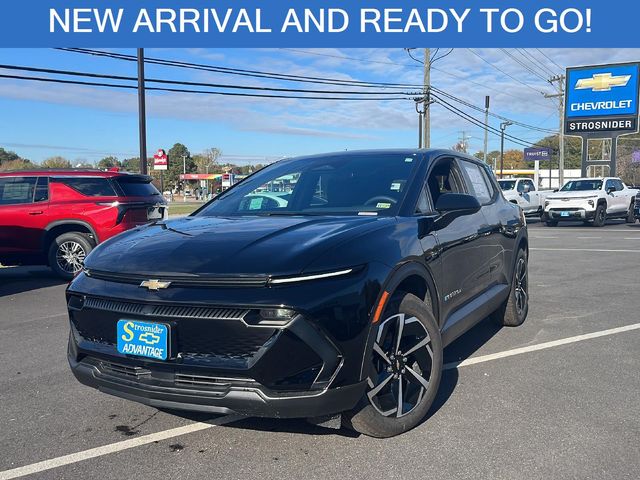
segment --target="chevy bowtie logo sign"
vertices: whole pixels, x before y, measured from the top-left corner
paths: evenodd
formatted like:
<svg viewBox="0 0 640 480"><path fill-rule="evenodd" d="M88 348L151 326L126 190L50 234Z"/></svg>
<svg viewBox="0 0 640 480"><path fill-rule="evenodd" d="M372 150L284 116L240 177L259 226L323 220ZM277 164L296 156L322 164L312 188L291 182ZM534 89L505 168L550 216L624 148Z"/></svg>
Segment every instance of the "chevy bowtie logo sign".
<svg viewBox="0 0 640 480"><path fill-rule="evenodd" d="M145 280L138 286L146 288L151 291L157 291L161 289L165 289L170 286L171 282L164 281L160 281L156 279L152 279L148 280Z"/></svg>
<svg viewBox="0 0 640 480"><path fill-rule="evenodd" d="M603 134L605 139L626 133L637 132L638 122L639 90L640 67L638 63L615 64L578 67L568 68L566 72L566 93L564 130L566 134L583 136L594 133Z"/></svg>
<svg viewBox="0 0 640 480"><path fill-rule="evenodd" d="M595 92L599 92L610 91L614 87L622 87L626 86L631 78L631 75L625 75L615 76L610 73L603 73L601 74L595 74L590 78L579 79L576 83L575 87L577 90L590 89Z"/></svg>

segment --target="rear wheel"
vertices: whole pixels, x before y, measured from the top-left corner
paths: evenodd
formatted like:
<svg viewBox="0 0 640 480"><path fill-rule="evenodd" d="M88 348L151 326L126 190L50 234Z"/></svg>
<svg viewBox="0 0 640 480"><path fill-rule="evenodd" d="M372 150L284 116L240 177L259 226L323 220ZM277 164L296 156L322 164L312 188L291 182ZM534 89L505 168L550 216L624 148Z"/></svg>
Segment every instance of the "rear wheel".
<svg viewBox="0 0 640 480"><path fill-rule="evenodd" d="M378 325L372 351L367 362L368 376L368 387L367 392L357 407L344 415L346 424L359 432L373 437L384 438L395 436L417 426L425 417L436 396L442 371L442 346L439 328L433 316L425 303L412 294L397 293L385 310L385 319Z"/></svg>
<svg viewBox="0 0 640 480"><path fill-rule="evenodd" d="M602 227L605 225L606 217L606 207L601 204L597 206L594 219L593 222L593 226L596 227Z"/></svg>
<svg viewBox="0 0 640 480"><path fill-rule="evenodd" d="M94 243L87 235L77 232L69 232L59 236L50 244L48 255L49 264L53 271L63 279L70 280L83 268L85 258L94 247Z"/></svg>
<svg viewBox="0 0 640 480"><path fill-rule="evenodd" d="M529 298L528 291L528 262L527 255L524 249L520 249L517 254L515 266L512 278L512 284L508 299L504 303L501 307L492 314L493 319L505 326L520 326L525 320L528 313L528 302Z"/></svg>

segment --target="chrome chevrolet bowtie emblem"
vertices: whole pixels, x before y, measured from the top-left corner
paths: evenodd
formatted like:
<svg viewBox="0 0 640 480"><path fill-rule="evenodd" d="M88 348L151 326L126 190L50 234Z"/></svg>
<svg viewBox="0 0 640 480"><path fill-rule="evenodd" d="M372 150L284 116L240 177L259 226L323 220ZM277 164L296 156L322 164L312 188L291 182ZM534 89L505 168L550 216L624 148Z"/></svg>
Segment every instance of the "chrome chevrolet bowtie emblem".
<svg viewBox="0 0 640 480"><path fill-rule="evenodd" d="M575 89L590 89L593 91L610 91L614 87L622 87L626 86L631 78L631 75L626 75L614 76L610 73L605 73L601 74L595 74L590 78L579 79L576 84Z"/></svg>
<svg viewBox="0 0 640 480"><path fill-rule="evenodd" d="M169 287L171 283L172 282L164 281L160 281L156 279L149 279L151 280L146 280L142 282L141 281L140 287L144 287L150 290L156 291L160 289L165 289Z"/></svg>

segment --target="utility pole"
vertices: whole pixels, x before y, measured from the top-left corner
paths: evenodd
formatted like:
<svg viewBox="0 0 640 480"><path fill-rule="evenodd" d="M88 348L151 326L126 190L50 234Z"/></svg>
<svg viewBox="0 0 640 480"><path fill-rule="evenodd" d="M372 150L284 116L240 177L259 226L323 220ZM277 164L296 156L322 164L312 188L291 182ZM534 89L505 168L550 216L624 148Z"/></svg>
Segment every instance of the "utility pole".
<svg viewBox="0 0 640 480"><path fill-rule="evenodd" d="M430 48L425 48L424 53L424 76L423 80L424 108L424 117L422 133L422 144L423 148L430 148L430 83L431 61L431 57Z"/></svg>
<svg viewBox="0 0 640 480"><path fill-rule="evenodd" d="M564 183L564 157L565 153L564 142L564 108L565 94L564 90L565 82L565 75L561 74L562 75L556 75L550 78L549 81L552 85L557 82L557 94L544 94L545 98L559 98L559 160L558 164L559 174L559 185L561 188ZM586 145L582 147L586 149Z"/></svg>
<svg viewBox="0 0 640 480"><path fill-rule="evenodd" d="M184 155L182 156L183 160L183 202L186 202L186 155Z"/></svg>
<svg viewBox="0 0 640 480"><path fill-rule="evenodd" d="M487 163L488 149L488 130L489 126L488 124L489 116L490 96L485 96L485 115L484 146L484 162Z"/></svg>
<svg viewBox="0 0 640 480"><path fill-rule="evenodd" d="M139 118L140 170L141 173L146 175L148 173L147 158L146 133L146 113L145 90L144 52L144 49L138 47L137 52L138 74L138 96Z"/></svg>
<svg viewBox="0 0 640 480"><path fill-rule="evenodd" d="M504 162L504 139L505 131L508 126L512 125L512 122L502 122L500 125L501 135L501 139L500 162L500 178L503 178Z"/></svg>

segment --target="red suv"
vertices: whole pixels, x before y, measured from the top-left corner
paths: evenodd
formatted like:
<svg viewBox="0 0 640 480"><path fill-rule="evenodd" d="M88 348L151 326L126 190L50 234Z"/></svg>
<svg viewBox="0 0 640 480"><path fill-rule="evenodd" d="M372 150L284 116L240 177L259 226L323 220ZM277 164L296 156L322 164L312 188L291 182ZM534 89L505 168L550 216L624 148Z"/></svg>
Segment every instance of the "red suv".
<svg viewBox="0 0 640 480"><path fill-rule="evenodd" d="M151 177L114 171L84 170L34 170L30 171L0 172L0 263L4 265L35 264L47 264L62 278L71 279L82 267L85 256L100 242L136 226L165 218L168 214L165 200L151 182Z"/></svg>

